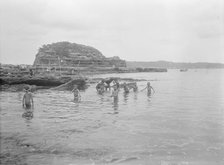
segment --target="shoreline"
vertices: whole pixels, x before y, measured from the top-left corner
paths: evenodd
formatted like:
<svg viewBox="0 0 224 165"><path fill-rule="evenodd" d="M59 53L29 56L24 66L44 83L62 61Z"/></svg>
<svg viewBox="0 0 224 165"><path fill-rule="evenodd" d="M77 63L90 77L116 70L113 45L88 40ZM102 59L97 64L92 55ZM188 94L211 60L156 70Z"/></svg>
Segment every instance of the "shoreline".
<svg viewBox="0 0 224 165"><path fill-rule="evenodd" d="M84 90L87 89L90 84L95 84L105 78L99 77L96 76L100 75L107 74L111 74L107 72L97 72L92 73L88 72L85 72L85 73L73 75L69 75L47 74L40 74L32 76L28 75L21 76L20 74L15 75L1 76L0 81L0 91L18 92L23 90L25 86L29 86L32 93L33 92L42 89L63 90L72 90L73 86L76 84L80 90ZM112 76L106 78L113 78L117 79L121 82L127 82L129 83L143 81L147 81L146 79L124 78L122 78L118 76ZM140 73L138 72L121 72L124 73ZM120 72L112 72L110 73L120 74Z"/></svg>
<svg viewBox="0 0 224 165"><path fill-rule="evenodd" d="M30 71L31 70L33 69L30 68L20 69L11 68L5 69L7 68L1 68L1 79L0 77L1 92L5 87L2 86L20 85L24 84L37 86L48 87L56 87L69 82L73 80L75 85L76 84L83 86L88 82L93 83L96 81L100 80L100 78L95 78L97 79L92 81L90 77L105 74L112 74L129 73L133 73L152 72L167 72L167 69L161 68L145 68L141 69L137 68L138 69L124 68L119 68L107 69L103 68L99 69L94 69L86 68L78 71L74 73L73 74L62 70L58 71L51 72L47 71L38 72L32 71L32 75ZM134 80L129 79L132 81Z"/></svg>

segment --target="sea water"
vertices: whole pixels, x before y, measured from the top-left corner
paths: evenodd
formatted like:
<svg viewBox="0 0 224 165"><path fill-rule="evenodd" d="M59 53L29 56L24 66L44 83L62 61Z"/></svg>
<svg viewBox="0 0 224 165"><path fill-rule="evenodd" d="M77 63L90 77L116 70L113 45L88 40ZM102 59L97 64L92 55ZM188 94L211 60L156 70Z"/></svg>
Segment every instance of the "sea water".
<svg viewBox="0 0 224 165"><path fill-rule="evenodd" d="M143 79L147 81L137 81L139 90L145 88L149 80L156 93L147 96L146 90L139 92L131 92L125 95L121 89L117 100L110 97L109 91L102 95L97 94L95 88L96 84L91 84L85 91L81 91L81 102L74 102L72 93L69 91L39 90L33 93L34 99L34 106L33 117L23 117L24 111L22 107L22 102L23 92L0 92L1 106L1 163L6 164L51 165L118 164L132 165L139 164L146 165L150 164L155 165L224 165L224 70L210 70L190 70L186 72L181 72L178 70L172 70L162 73L138 73L112 74L92 76L93 77L112 77Z"/></svg>

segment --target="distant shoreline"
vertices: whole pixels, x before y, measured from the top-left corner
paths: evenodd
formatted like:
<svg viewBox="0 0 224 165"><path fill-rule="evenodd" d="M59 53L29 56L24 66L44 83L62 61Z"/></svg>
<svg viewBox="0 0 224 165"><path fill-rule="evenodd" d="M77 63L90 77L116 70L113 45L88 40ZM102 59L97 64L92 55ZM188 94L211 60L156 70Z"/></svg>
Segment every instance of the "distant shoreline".
<svg viewBox="0 0 224 165"><path fill-rule="evenodd" d="M224 68L224 64L222 63L217 63L199 62L191 63L183 62L179 62L161 61L148 62L140 61L126 61L127 67L163 67L169 69L184 69L182 68L191 69L222 69Z"/></svg>
<svg viewBox="0 0 224 165"><path fill-rule="evenodd" d="M140 68L158 68L175 69L184 69L182 68L191 69L223 69L224 67L224 63L220 63L202 62L181 62L163 61L126 61L127 67L126 67L127 69ZM5 65L9 65L16 66L20 65L23 66L27 66L31 67L34 65L30 64L10 64L0 63L1 67Z"/></svg>

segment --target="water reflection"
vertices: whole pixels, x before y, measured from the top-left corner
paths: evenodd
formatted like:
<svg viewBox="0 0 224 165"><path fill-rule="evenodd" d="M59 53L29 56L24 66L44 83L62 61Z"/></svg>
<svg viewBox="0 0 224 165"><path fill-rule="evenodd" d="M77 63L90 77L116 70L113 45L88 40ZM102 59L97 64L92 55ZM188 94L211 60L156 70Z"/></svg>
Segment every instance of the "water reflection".
<svg viewBox="0 0 224 165"><path fill-rule="evenodd" d="M73 103L78 104L81 102L81 99L77 98L79 99L75 99L74 98Z"/></svg>
<svg viewBox="0 0 224 165"><path fill-rule="evenodd" d="M113 100L113 104L114 114L118 114L119 112L118 111L119 105L118 107L119 98L118 97L114 97Z"/></svg>
<svg viewBox="0 0 224 165"><path fill-rule="evenodd" d="M124 92L123 96L124 94L124 103L126 104L128 100L129 94L129 93Z"/></svg>
<svg viewBox="0 0 224 165"><path fill-rule="evenodd" d="M134 100L137 101L138 97L138 92L135 92L134 95Z"/></svg>
<svg viewBox="0 0 224 165"><path fill-rule="evenodd" d="M103 105L104 103L104 99L105 101L103 94L101 94L97 93L99 97L100 105Z"/></svg>
<svg viewBox="0 0 224 165"><path fill-rule="evenodd" d="M34 115L33 116L33 111L27 111L23 113L22 116L24 118L28 120L31 120L32 119Z"/></svg>
<svg viewBox="0 0 224 165"><path fill-rule="evenodd" d="M32 118L25 118L25 122L26 126L30 127L32 123L32 119L31 121Z"/></svg>
<svg viewBox="0 0 224 165"><path fill-rule="evenodd" d="M76 102L74 100L71 102L75 103L74 107L77 108L79 108L79 105L80 101Z"/></svg>
<svg viewBox="0 0 224 165"><path fill-rule="evenodd" d="M151 102L152 95L151 92L147 92L147 98L148 102Z"/></svg>

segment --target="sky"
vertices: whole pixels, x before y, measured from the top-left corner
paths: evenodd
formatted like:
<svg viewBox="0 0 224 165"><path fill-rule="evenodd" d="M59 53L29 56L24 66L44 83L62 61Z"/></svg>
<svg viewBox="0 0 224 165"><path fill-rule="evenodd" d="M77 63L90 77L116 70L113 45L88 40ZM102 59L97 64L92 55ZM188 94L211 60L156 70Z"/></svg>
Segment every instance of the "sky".
<svg viewBox="0 0 224 165"><path fill-rule="evenodd" d="M129 61L157 61L161 60L177 62L213 62L224 63L224 0L0 0L0 62L7 64L33 64L35 56L42 45L57 42L64 41L91 46L101 51L103 55L107 57L118 56L122 59Z"/></svg>

